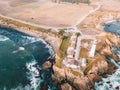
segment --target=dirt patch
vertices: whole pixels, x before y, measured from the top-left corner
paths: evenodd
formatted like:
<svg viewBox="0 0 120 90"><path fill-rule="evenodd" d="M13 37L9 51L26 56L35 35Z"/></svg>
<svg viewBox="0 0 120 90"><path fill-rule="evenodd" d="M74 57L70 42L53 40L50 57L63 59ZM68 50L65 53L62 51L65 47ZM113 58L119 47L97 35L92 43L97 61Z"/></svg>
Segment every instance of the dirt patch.
<svg viewBox="0 0 120 90"><path fill-rule="evenodd" d="M37 0L14 0L9 3L11 7L15 7L28 4L33 3L39 1Z"/></svg>
<svg viewBox="0 0 120 90"><path fill-rule="evenodd" d="M108 10L119 11L120 11L120 0L92 0L92 3L98 3L102 5L102 7Z"/></svg>
<svg viewBox="0 0 120 90"><path fill-rule="evenodd" d="M8 3L8 4L5 11L4 9L3 11L4 6L1 7L0 12L7 16L13 17L19 19L29 22L31 22L37 24L48 26L55 27L70 27L70 26L75 24L79 19L84 17L84 15L86 15L89 11L93 9L93 7L87 4L80 3L80 4L63 3L60 4L51 2L51 0L23 0L25 1L21 0L14 0L10 1L0 1L0 7L4 2Z"/></svg>
<svg viewBox="0 0 120 90"><path fill-rule="evenodd" d="M93 35L101 33L101 32L103 29L103 27L107 21L109 21L119 18L118 16L120 13L120 12L116 11L108 10L102 7L99 9L99 10L90 15L79 25L78 26L79 29L85 34Z"/></svg>

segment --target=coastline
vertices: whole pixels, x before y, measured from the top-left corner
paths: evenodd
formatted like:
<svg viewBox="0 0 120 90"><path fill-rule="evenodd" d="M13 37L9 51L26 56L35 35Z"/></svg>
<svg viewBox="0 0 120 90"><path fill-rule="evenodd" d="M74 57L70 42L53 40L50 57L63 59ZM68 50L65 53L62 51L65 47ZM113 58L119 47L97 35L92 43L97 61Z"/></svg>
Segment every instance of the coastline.
<svg viewBox="0 0 120 90"><path fill-rule="evenodd" d="M59 48L61 42L58 36L57 36L53 34L51 34L52 32L49 33L48 31L48 33L39 31L37 30L33 30L28 27L19 27L14 25L14 23L10 24L8 24L5 22L1 20L0 19L1 23L0 21L0 27L3 28L10 28L11 29L19 32L25 34L29 36L35 37L45 41L46 43L47 44L53 49L54 53L57 52L57 51ZM59 44L54 44L57 42ZM22 24L24 24L23 22Z"/></svg>
<svg viewBox="0 0 120 90"><path fill-rule="evenodd" d="M23 27L17 26L13 23L9 24L5 22L2 21L2 23L0 23L0 26L6 28L11 28L11 29L22 33L27 35L42 39L43 40L49 45L51 46L55 53L56 51L57 53L58 48L59 49L61 41L59 36L51 34L52 32L49 33L48 29L47 31L46 29L47 33L46 32L42 32L37 30L30 29L29 27ZM90 81L94 82L94 78L93 78L90 80L89 81L89 77L91 78L92 77L90 73L91 73L92 73L92 69L91 72L88 71L87 75L89 75L85 77L86 80L87 81L82 83L86 84L86 82L89 83L89 82ZM99 36L101 37L107 35L104 31L102 31ZM101 30L103 30L104 26L100 24L101 26L100 25ZM77 84L79 84L80 81L81 81L80 78L77 77L78 81L79 80ZM113 20L112 21L108 21L105 23L104 21L105 25L106 23L110 23L111 22L115 20ZM64 72L65 72L63 67L62 69L64 74ZM68 76L68 77L74 79L70 76ZM4 18L6 19L10 20L9 19L9 18ZM107 65L104 60L103 62ZM70 81L75 84L72 80ZM57 69L55 68L56 69L55 72L57 72ZM69 73L67 71L66 69L66 73ZM79 87L83 84L80 84L81 85L77 87ZM97 69L99 66L98 64ZM65 77L66 78L65 76L63 79L63 81ZM95 70L94 68L93 72ZM102 71L105 72L105 70ZM92 83L93 85L95 84L93 83ZM109 67L108 70L110 69ZM1 17L3 18L5 17ZM22 23L21 21L20 23ZM24 22L23 24L25 24ZM58 71L60 71L59 69ZM84 79L83 81L85 81ZM83 20L84 22L84 19ZM104 33L106 34L103 34ZM108 53L109 55L109 52ZM104 65L103 66L104 68ZM95 76L96 78L96 75Z"/></svg>
<svg viewBox="0 0 120 90"><path fill-rule="evenodd" d="M81 63L78 65L80 68L83 74L81 74L81 72L77 72L74 68L71 69L64 66L59 67L50 62L49 63L46 61L47 64L44 64L45 68L51 65L51 69L55 72L51 74L55 77L51 77L55 82L52 83L58 83L55 85L60 85L58 86L62 88L61 90L67 90L65 89L72 90L72 89L79 90L94 90L95 88L95 83L100 82L102 82L102 78L107 78L115 73L117 69L115 65L111 62L110 62L109 58L114 60L117 64L120 60L117 56L118 56L114 51L113 53L112 48L115 47L120 48L119 44L120 44L120 37L110 32L105 32L104 29L105 25L116 21L119 15L118 12L117 12L103 8L104 5L103 5L99 3L92 3L91 5L95 6L94 10L92 10L82 18L78 18L80 19L74 24L71 24L70 27L65 27L68 28L72 28L77 30L81 34L77 40L77 45L78 47L75 52L78 52L76 55L81 61L79 53L80 52L81 53L82 52L81 47L86 45L84 48L87 48L87 45L90 46L88 48L91 48L91 45L88 41L88 44L86 42L81 43L83 39L83 41L91 39L92 40L97 39L98 41L95 48L95 53L93 57L92 58L84 57L87 62L85 67L82 67ZM35 17L30 20L31 22L33 19L33 23L29 23L29 19L28 18L28 22L23 20L26 18L20 20L15 17L10 17L7 13L8 17L0 14L0 27L5 28L9 28L16 31L39 39L47 44L48 47L49 45L51 50L52 49L56 55L55 59L61 66L61 62L65 59L61 58L62 57L64 57L61 53L61 57L58 55L60 53L57 53L59 50L61 43L61 36L63 36L58 34L58 33L61 28L59 27L53 27L45 26L41 24L34 24ZM53 23L49 23L54 25L57 23L53 21L52 19ZM61 26L65 25L63 21L62 22ZM74 66L77 63L73 62ZM46 70L50 70L48 67ZM69 42L66 42L66 40L64 44ZM15 15L12 12L13 16ZM57 19L54 16L55 20ZM72 18L70 21L72 22ZM27 16L28 14L24 15ZM45 14L48 15L50 14ZM38 22L40 21L39 19ZM42 90L44 89L39 89Z"/></svg>

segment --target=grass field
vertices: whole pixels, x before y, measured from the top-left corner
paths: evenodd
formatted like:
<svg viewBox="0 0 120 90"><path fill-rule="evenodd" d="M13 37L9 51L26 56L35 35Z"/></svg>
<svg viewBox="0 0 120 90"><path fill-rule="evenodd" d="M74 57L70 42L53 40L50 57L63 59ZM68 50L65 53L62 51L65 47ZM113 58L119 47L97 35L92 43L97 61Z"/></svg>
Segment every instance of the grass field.
<svg viewBox="0 0 120 90"><path fill-rule="evenodd" d="M70 37L71 36L64 36L60 39L62 39L62 42L60 48L57 53L57 54L59 57L59 58L56 62L56 66L61 67L62 67L62 62L65 57L67 54L67 49L69 45Z"/></svg>

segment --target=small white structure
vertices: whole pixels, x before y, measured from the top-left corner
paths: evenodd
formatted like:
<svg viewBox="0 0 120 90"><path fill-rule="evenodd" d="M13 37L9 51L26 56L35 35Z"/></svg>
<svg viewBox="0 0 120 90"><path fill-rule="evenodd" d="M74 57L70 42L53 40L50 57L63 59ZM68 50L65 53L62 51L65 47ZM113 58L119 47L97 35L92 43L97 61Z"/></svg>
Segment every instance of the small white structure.
<svg viewBox="0 0 120 90"><path fill-rule="evenodd" d="M77 32L79 31L77 31L73 28L65 30L65 33L72 33L72 34Z"/></svg>
<svg viewBox="0 0 120 90"><path fill-rule="evenodd" d="M74 52L74 48L72 47L68 47L67 52L67 58L73 58Z"/></svg>
<svg viewBox="0 0 120 90"><path fill-rule="evenodd" d="M86 60L87 59L83 58L81 60L81 66L84 67L86 66Z"/></svg>
<svg viewBox="0 0 120 90"><path fill-rule="evenodd" d="M97 42L98 41L94 40L92 47L89 53L89 57L94 57L96 48L96 44Z"/></svg>
<svg viewBox="0 0 120 90"><path fill-rule="evenodd" d="M72 64L68 64L65 66L76 69L78 68L76 65Z"/></svg>

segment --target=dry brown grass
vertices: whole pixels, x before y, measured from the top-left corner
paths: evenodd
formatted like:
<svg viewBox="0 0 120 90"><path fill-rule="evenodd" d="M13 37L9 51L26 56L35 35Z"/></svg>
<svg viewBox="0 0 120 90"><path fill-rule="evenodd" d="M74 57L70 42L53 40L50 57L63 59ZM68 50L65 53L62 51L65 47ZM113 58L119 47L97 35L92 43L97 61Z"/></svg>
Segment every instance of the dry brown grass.
<svg viewBox="0 0 120 90"><path fill-rule="evenodd" d="M92 34L92 35L101 33L101 32L103 28L104 23L107 21L111 20L116 19L118 14L120 14L120 12L111 10L101 7L99 10L93 13L87 17L86 18L79 26L78 24L78 27L83 33L88 34Z"/></svg>
<svg viewBox="0 0 120 90"><path fill-rule="evenodd" d="M82 58L87 58L88 56L88 51L90 51L86 48L82 48L80 49L80 53L79 57Z"/></svg>
<svg viewBox="0 0 120 90"><path fill-rule="evenodd" d="M68 27L74 24L78 21L79 18L81 18L91 10L93 9L92 6L90 6L86 4L82 4L76 5L78 4L65 3L59 4L50 2L50 0L44 0L46 1L40 0L16 0L14 1L0 1L0 5L1 9L0 8L1 13L3 13L9 16L20 19L25 21L34 23L42 25L57 27ZM3 9L5 4L6 7L3 11L2 7Z"/></svg>

